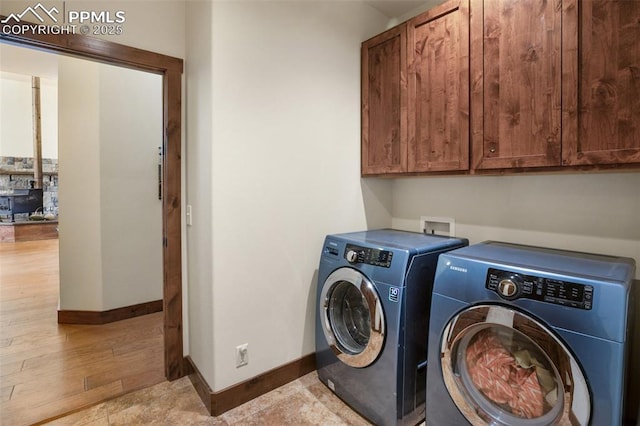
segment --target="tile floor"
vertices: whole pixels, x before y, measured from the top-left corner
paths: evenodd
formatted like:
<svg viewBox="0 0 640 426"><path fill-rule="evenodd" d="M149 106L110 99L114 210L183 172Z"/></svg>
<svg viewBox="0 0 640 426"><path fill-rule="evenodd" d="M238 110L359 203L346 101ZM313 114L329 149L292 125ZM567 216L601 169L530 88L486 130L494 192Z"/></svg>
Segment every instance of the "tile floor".
<svg viewBox="0 0 640 426"><path fill-rule="evenodd" d="M49 425L89 425L93 426L146 424L165 425L316 425L342 425L365 426L370 424L347 406L319 381L315 371L225 413L218 417L208 416L207 411L188 378L184 377L173 382L163 382L154 386L124 395L47 423Z"/></svg>

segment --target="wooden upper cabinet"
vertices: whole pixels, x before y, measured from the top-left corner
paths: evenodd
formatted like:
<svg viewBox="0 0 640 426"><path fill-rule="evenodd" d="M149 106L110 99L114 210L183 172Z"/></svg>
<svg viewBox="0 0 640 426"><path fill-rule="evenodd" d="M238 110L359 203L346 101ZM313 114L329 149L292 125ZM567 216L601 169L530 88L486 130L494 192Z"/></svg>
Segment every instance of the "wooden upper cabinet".
<svg viewBox="0 0 640 426"><path fill-rule="evenodd" d="M640 2L625 0L598 1L590 0L565 0L565 22L569 23L564 33L563 80L563 164L568 165L584 165L640 163Z"/></svg>
<svg viewBox="0 0 640 426"><path fill-rule="evenodd" d="M541 1L537 0L471 0L471 92L473 169L494 169L557 166L561 165L561 91L562 5L560 0Z"/></svg>
<svg viewBox="0 0 640 426"><path fill-rule="evenodd" d="M361 170L362 175L388 174L405 172L407 164L407 106L406 65L406 26L401 25L362 43L361 73L362 121Z"/></svg>
<svg viewBox="0 0 640 426"><path fill-rule="evenodd" d="M600 165L638 167L640 163L640 0L450 0L362 44L362 176L441 172L493 172L502 170L596 168Z"/></svg>
<svg viewBox="0 0 640 426"><path fill-rule="evenodd" d="M408 172L428 172L469 170L469 25L468 0L453 0L445 3L409 21L407 30L408 56Z"/></svg>

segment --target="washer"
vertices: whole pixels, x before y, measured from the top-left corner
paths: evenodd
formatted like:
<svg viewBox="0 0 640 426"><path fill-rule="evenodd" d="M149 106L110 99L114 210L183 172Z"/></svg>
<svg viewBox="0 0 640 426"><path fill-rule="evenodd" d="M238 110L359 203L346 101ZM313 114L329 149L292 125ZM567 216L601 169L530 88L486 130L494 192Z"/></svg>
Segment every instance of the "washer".
<svg viewBox="0 0 640 426"><path fill-rule="evenodd" d="M428 329L428 309L437 259L441 253L467 245L468 241L464 239L443 237L386 229L326 236L323 246L318 273L316 321L316 355L318 376L330 389L356 411L377 425L415 424L424 419L426 357L426 340Z"/></svg>
<svg viewBox="0 0 640 426"><path fill-rule="evenodd" d="M579 425L621 425L623 417L625 369L630 341L631 286L635 272L635 262L631 259L549 249L495 242L486 242L443 254L439 259L432 298L428 352L426 422L430 425L543 425L556 424Z"/></svg>

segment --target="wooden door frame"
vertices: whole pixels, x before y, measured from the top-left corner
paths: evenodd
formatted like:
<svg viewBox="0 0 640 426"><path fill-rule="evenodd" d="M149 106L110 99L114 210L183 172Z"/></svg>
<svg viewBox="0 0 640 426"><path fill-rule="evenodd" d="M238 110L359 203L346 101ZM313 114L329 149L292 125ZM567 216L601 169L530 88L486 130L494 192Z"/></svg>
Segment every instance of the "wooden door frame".
<svg viewBox="0 0 640 426"><path fill-rule="evenodd" d="M185 375L183 363L182 304L181 200L181 107L183 61L184 60L103 40L75 34L10 34L0 33L0 41L20 46L92 60L109 64L163 75L163 179L162 194L163 246L163 293L164 357L165 376L169 380L174 380ZM0 20L7 17L0 15Z"/></svg>

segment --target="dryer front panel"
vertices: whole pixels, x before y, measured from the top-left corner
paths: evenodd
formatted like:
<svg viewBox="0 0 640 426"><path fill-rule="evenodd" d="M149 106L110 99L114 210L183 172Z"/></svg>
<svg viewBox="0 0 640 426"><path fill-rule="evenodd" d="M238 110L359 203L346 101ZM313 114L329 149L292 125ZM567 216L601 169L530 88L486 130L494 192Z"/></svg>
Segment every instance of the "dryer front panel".
<svg viewBox="0 0 640 426"><path fill-rule="evenodd" d="M573 355L554 333L534 318L519 311L497 304L484 304L468 308L455 315L445 327L441 343L441 365L444 382L453 401L464 416L474 425L547 425L552 424L587 425L591 416L591 403L586 380Z"/></svg>
<svg viewBox="0 0 640 426"><path fill-rule="evenodd" d="M332 272L324 282L320 295L319 304L320 319L323 332L329 345L340 361L352 367L362 368L371 365L378 357L382 351L384 344L386 326L382 303L372 282L360 272L352 268L342 267Z"/></svg>

